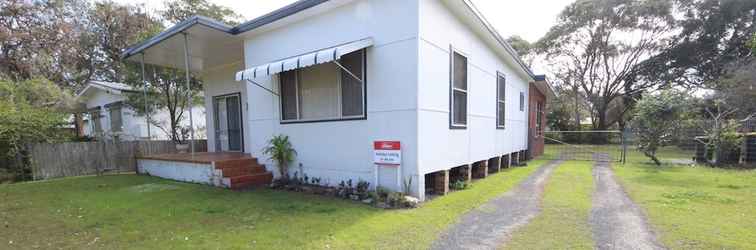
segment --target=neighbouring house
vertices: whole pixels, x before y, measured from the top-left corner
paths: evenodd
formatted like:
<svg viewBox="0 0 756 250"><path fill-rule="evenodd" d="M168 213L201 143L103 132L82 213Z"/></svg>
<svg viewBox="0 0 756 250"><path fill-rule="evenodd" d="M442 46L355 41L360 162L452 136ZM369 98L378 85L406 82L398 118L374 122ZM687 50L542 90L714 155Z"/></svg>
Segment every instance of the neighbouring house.
<svg viewBox="0 0 756 250"><path fill-rule="evenodd" d="M169 178L236 188L268 181L275 164L260 152L271 137L280 134L288 135L298 153L290 171L322 179L324 184L335 185L346 179L371 181L371 187L380 186L399 191L408 188L411 195L424 199L427 193L446 194L450 181L481 176L525 159L529 145L530 84L535 76L512 49L468 0L302 0L234 27L200 16L190 18L124 51L123 58L149 64L189 69L203 80L208 134L208 148L211 153L144 157L139 162L140 171Z"/></svg>
<svg viewBox="0 0 756 250"><path fill-rule="evenodd" d="M97 81L89 81L85 88L77 94L76 100L84 105L86 110L82 118L81 135L101 139L114 139L126 141L149 139L169 139L169 134L158 127L169 128L169 112L165 110L158 111L149 118L155 122L147 123L146 117L138 114L124 103L129 98L125 95L130 92L142 93L139 90L134 90L131 86L121 83ZM200 138L204 137L205 117L204 106L196 105L193 110L194 124ZM181 122L182 126L189 126L188 117Z"/></svg>

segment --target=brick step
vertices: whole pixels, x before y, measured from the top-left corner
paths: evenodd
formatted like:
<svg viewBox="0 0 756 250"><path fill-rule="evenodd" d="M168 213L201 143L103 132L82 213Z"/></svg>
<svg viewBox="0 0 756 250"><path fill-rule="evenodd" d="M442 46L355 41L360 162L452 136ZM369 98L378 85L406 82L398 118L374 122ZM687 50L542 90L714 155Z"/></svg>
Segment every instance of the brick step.
<svg viewBox="0 0 756 250"><path fill-rule="evenodd" d="M269 185L272 181L274 175L270 172L265 172L263 173L253 174L231 177L225 178L223 179L227 179L228 186L232 189L241 189L254 186L258 186Z"/></svg>
<svg viewBox="0 0 756 250"><path fill-rule="evenodd" d="M252 174L256 174L265 173L266 169L262 166L253 166L255 167L247 166L240 166L242 167L225 168L221 169L221 170L223 177L231 177L247 175Z"/></svg>

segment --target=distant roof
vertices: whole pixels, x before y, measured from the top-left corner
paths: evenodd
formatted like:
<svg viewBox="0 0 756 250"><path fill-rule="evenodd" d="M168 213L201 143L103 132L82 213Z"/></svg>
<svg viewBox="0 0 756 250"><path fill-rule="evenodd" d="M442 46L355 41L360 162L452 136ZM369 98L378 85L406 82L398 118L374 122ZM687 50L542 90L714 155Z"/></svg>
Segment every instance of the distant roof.
<svg viewBox="0 0 756 250"><path fill-rule="evenodd" d="M94 80L89 82L89 84L99 85L100 86L116 90L127 91L134 91L132 87L123 83L110 82L98 81L94 81Z"/></svg>
<svg viewBox="0 0 756 250"><path fill-rule="evenodd" d="M135 90L130 86L122 83L110 82L98 81L92 80L88 82L85 88L76 95L76 99L80 99L87 93L96 89L106 90L110 90L115 94L119 94L122 92L134 92Z"/></svg>

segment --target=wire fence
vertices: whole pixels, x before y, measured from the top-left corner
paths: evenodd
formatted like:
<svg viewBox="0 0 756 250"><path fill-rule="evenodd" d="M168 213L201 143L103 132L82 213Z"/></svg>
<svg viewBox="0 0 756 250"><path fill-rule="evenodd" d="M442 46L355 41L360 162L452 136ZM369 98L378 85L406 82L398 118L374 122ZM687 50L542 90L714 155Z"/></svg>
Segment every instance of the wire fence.
<svg viewBox="0 0 756 250"><path fill-rule="evenodd" d="M544 134L545 150L544 157L548 159L580 160L585 161L592 161L599 155L611 161L622 162L624 158L627 145L621 131L546 131Z"/></svg>

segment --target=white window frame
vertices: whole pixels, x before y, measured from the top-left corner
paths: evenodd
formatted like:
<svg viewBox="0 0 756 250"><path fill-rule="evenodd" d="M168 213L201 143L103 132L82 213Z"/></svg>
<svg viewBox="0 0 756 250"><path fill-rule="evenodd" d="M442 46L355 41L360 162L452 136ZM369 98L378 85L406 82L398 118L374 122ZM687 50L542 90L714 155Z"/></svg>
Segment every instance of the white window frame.
<svg viewBox="0 0 756 250"><path fill-rule="evenodd" d="M468 54L461 51L453 46L450 45L450 56L449 71L450 69L449 78L450 107L449 113L450 129L466 129L467 127L469 111L469 94L470 90L469 73L469 64L470 62ZM461 89L454 87L454 57L455 53L461 55L467 59L466 68L466 85L467 89ZM456 90L465 94L465 98L466 102L465 109L465 120L464 124L455 123L454 118L455 114L454 109L454 94Z"/></svg>
<svg viewBox="0 0 756 250"><path fill-rule="evenodd" d="M524 111L525 109L525 102L526 104L525 93L521 91L519 92L520 94L520 103L519 101L520 106L519 107L520 111Z"/></svg>
<svg viewBox="0 0 756 250"><path fill-rule="evenodd" d="M337 66L338 71L336 84L337 110L338 116L333 117L306 119L301 119L301 108L300 95L301 91L300 84L301 74L301 69L297 69L293 70L295 75L295 86L296 112L296 119L284 119L283 99L282 95L279 99L279 111L280 115L279 120L281 124L318 122L339 121L356 120L367 119L367 85L367 72L366 64L367 52L366 48L361 50L362 56L361 64L362 70L362 96L361 100L362 104L362 115L356 115L344 116L343 114L342 101L343 97L342 78L344 74L342 67ZM278 74L279 90L282 83L282 77L280 76L283 72ZM328 62L332 64L336 62Z"/></svg>
<svg viewBox="0 0 756 250"><path fill-rule="evenodd" d="M506 75L498 71L497 70L496 83L496 129L506 129L506 98ZM500 112L499 108L499 104L503 104L504 117L499 117ZM503 87L505 92L503 96L500 96L501 88L502 88ZM498 124L502 118L503 124ZM501 78L504 82L499 83Z"/></svg>

